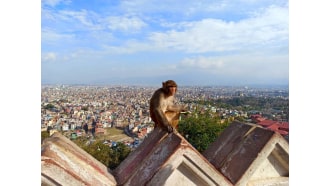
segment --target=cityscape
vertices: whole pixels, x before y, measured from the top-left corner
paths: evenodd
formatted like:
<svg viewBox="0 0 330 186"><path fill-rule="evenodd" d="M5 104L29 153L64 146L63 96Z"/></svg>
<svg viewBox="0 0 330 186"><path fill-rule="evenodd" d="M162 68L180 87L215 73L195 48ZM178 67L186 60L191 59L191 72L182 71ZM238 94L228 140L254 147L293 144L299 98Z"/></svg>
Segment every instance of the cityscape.
<svg viewBox="0 0 330 186"><path fill-rule="evenodd" d="M71 85L42 85L41 98L41 131L55 130L64 132L69 131L73 131L79 135L82 135L84 125L86 124L91 128L94 120L96 126L95 135L104 134L104 129L113 127L117 128L124 129L126 133L131 134L141 139L153 130L153 123L149 114L149 100L155 90L160 87L144 86L131 86ZM288 87L266 87L268 88L243 86L241 87L219 86L183 86L178 88L176 97L177 104L186 104L189 111L194 111L197 107L206 110L210 110L216 114L224 122L230 120L239 119L245 122L257 123L264 127L268 127L279 132L288 140L289 124L289 111L288 107L289 99L289 94ZM240 105L241 101L250 98L254 98L263 104L257 110L255 106L249 105ZM233 102L236 106L213 104L220 100L231 100L227 103ZM272 99L276 99L276 101L269 102ZM133 137L131 142L134 143Z"/></svg>

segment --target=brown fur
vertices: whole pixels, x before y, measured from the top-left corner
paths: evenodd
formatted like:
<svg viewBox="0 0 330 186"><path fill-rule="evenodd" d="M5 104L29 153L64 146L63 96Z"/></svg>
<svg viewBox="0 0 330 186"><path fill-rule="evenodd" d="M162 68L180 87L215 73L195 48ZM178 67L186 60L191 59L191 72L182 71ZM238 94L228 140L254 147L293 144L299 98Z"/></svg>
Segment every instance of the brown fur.
<svg viewBox="0 0 330 186"><path fill-rule="evenodd" d="M171 132L173 131L173 126L172 128L171 124L172 121L169 121L165 115L165 112L169 111L176 112L180 113L179 112L184 110L184 106L174 105L174 95L170 95L169 87L177 87L177 85L173 80L169 80L167 81L162 83L163 86L154 92L153 96L151 97L150 104L150 115L152 119L155 123L155 127L159 127L166 131Z"/></svg>

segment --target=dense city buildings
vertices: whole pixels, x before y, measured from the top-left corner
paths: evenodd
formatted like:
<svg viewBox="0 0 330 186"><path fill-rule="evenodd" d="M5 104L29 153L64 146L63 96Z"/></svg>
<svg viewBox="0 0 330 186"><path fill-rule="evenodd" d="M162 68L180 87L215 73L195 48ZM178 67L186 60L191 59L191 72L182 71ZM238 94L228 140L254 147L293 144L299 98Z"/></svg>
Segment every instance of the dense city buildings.
<svg viewBox="0 0 330 186"><path fill-rule="evenodd" d="M67 131L81 129L81 131L86 123L90 129L94 128L96 135L104 132L103 128L113 127L128 128L130 132L137 134L139 138L152 130L153 123L149 114L149 101L153 92L159 87L125 86L103 86L81 85L42 85L41 98L41 126L42 130L53 129L61 131ZM179 87L176 97L178 103L188 105L188 110L193 111L197 108L210 110L219 116L223 120L230 118L239 118L249 122L258 122L250 117L258 114L265 120L277 121L279 124L284 122L288 133L288 125L289 113L288 109L289 95L287 87L254 88L250 87L199 87ZM97 124L92 125L93 119Z"/></svg>

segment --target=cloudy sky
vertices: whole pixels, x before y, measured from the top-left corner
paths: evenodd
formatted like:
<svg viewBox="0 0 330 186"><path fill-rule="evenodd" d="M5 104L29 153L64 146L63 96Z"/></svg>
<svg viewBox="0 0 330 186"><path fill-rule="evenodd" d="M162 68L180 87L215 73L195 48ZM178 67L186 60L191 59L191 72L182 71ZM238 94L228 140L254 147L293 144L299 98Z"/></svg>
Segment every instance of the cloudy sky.
<svg viewBox="0 0 330 186"><path fill-rule="evenodd" d="M289 6L287 0L191 0L187 1L169 0L156 1L152 0L97 0L93 1L77 0L42 0L41 7L41 79L43 84L121 84L156 85L165 80L172 79L183 85L238 85L265 84L288 85L289 81Z"/></svg>

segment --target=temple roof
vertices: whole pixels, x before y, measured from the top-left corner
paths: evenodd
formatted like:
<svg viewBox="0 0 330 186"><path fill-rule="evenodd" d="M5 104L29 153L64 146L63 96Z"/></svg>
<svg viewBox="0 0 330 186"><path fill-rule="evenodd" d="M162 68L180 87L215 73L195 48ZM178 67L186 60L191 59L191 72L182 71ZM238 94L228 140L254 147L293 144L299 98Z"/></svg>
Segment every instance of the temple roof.
<svg viewBox="0 0 330 186"><path fill-rule="evenodd" d="M226 128L214 142L201 154L183 137L178 133L168 133L157 128L150 133L144 140L137 149L130 153L128 157L114 170L107 169L105 166L65 137L58 133L53 134L49 139L45 140L42 146L41 162L42 168L41 174L43 183L47 185L69 185L103 185L197 185L271 185L276 183L276 185L288 185L289 171L288 159L289 155L288 147L288 143L281 135L276 132L262 128L257 125L235 121L230 126Z"/></svg>

